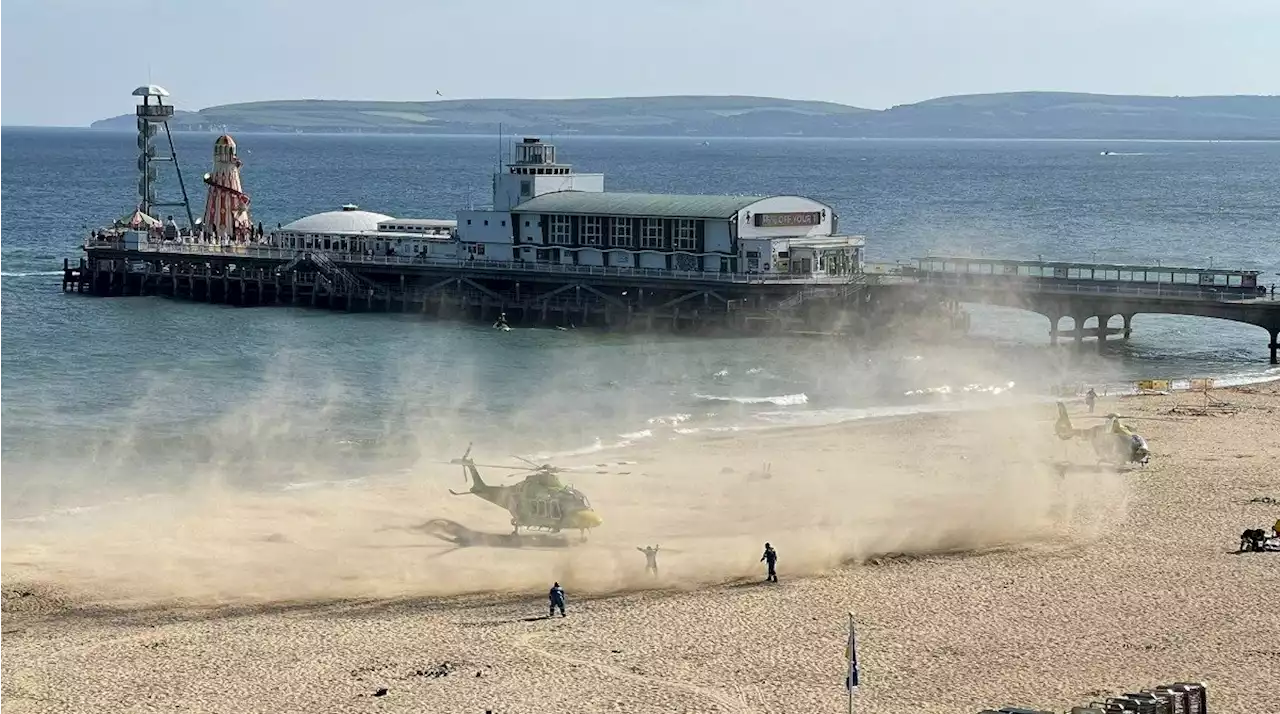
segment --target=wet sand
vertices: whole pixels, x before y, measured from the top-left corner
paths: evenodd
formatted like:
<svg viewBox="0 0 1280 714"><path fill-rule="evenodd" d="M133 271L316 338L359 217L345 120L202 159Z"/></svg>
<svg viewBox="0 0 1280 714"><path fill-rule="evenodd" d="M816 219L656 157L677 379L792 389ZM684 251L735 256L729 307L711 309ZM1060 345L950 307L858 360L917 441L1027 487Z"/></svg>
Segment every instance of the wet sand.
<svg viewBox="0 0 1280 714"><path fill-rule="evenodd" d="M502 533L507 515L475 499L447 495L461 486L457 468L431 467L420 477L268 496L214 492L63 523L4 525L3 711L94 711L793 712L842 711L846 613L857 618L863 677L859 712L962 712L1013 704L1062 712L1091 698L1174 681L1204 681L1215 713L1266 711L1280 664L1280 613L1273 606L1280 553L1234 554L1241 529L1273 524L1280 506L1250 499L1280 499L1280 385L1214 392L1228 407L1197 416L1205 398L1188 394L1102 401L1098 410L1134 414L1155 455L1143 469L1097 470L1089 447L1052 438L1053 407L915 417L811 429L728 433L670 443L661 439L616 456L637 461L634 474L573 476L606 520L583 547L543 550L453 548L410 527L437 516ZM546 619L546 587L560 580L569 593L569 617ZM766 584L759 551L767 539L779 550L779 584ZM661 543L661 578L649 579L636 546ZM1064 476L1053 464L1076 463Z"/></svg>

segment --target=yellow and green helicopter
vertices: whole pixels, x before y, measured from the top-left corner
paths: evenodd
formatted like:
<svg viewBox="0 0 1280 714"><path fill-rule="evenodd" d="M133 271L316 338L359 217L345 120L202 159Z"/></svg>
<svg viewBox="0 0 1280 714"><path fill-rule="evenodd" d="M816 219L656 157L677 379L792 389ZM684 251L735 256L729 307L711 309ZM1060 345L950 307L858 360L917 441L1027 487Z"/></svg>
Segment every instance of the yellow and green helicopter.
<svg viewBox="0 0 1280 714"><path fill-rule="evenodd" d="M1119 464L1134 463L1144 465L1149 461L1151 454L1146 439L1123 424L1119 415L1112 413L1100 418L1106 419L1105 423L1083 429L1074 428L1065 406L1063 402L1057 402L1058 418L1055 424L1055 433L1061 440L1065 441L1075 438L1085 438L1092 446L1099 461L1103 463Z"/></svg>
<svg viewBox="0 0 1280 714"><path fill-rule="evenodd" d="M464 479L470 478L471 490L464 492L449 491L454 495L475 495L510 512L514 535L519 535L521 529L559 533L566 530L578 530L585 541L588 530L601 526L603 519L592 507L584 493L561 482L558 474L579 469L557 467L549 464L537 464L521 457L515 457L530 465L526 467L477 464L470 458L471 444L463 457L450 461L463 467ZM528 472L523 480L510 486L492 485L483 480L477 467Z"/></svg>

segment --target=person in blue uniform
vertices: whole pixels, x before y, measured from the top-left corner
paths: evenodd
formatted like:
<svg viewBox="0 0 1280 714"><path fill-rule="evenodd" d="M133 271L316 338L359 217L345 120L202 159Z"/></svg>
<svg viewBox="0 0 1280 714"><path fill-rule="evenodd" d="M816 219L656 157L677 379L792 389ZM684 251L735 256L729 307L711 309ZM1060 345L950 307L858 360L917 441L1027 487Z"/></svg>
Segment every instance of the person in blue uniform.
<svg viewBox="0 0 1280 714"><path fill-rule="evenodd" d="M554 615L556 609L558 608L562 617L566 616L565 609L565 592L559 583L555 582L549 593L549 599L550 603L549 610L549 617Z"/></svg>
<svg viewBox="0 0 1280 714"><path fill-rule="evenodd" d="M770 543L766 543L764 552L760 560L767 563L767 581L777 582L776 568L777 552L773 548Z"/></svg>

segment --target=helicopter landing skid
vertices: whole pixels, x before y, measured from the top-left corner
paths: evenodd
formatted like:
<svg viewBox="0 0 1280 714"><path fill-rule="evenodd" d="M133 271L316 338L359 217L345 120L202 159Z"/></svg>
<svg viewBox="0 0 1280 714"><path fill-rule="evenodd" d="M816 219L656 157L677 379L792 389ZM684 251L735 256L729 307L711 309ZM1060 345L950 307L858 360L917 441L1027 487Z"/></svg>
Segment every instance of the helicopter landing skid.
<svg viewBox="0 0 1280 714"><path fill-rule="evenodd" d="M454 521L446 519L433 519L415 529L460 547L472 547L476 546L510 548L560 548L567 547L571 544L570 540L560 535L536 534L498 534L475 531Z"/></svg>

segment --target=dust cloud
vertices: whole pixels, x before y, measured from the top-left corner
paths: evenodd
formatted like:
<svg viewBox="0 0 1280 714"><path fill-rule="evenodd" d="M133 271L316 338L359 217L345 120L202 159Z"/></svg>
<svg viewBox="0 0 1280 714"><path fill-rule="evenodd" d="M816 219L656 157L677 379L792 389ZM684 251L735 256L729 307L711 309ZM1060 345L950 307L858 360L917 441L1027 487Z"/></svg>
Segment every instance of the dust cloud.
<svg viewBox="0 0 1280 714"><path fill-rule="evenodd" d="M360 414L339 381L314 356L281 354L261 388L218 418L161 427L148 417L157 400L171 398L173 383L158 383L131 408L135 425L90 449L67 483L123 474L155 459L183 477L168 489L141 495L136 490L99 509L4 522L3 557L5 584L36 583L55 588L77 601L123 605L274 603L541 591L557 579L573 594L617 592L645 588L691 588L764 575L759 559L765 540L777 547L782 577L818 575L841 565L891 555L921 556L1017 548L1036 553L1067 548L1097 536L1125 512L1127 492L1122 476L1108 470L1055 468L1063 458L1092 465L1090 454L1052 438L1052 404L892 418L815 427L680 434L663 432L622 450L554 461L564 467L618 459L634 461L630 475L574 473L561 477L586 493L605 523L568 549L461 547L433 538L419 527L430 519L447 518L485 532L510 532L508 513L473 496L451 496L447 489L465 490L461 469L446 462L459 455L486 417L475 404L481 380L466 362L407 357L381 377L399 400L360 422L371 447L339 459L319 436L345 433ZM517 406L510 422L528 428L581 396L581 370L549 374L539 398ZM536 432L477 443L472 456L479 463L518 463L508 457L581 436ZM660 544L661 578L648 578L638 546ZM426 380L451 384L447 399L414 388ZM508 472L480 469L492 484L514 484ZM986 368L975 358L967 371L979 379Z"/></svg>

